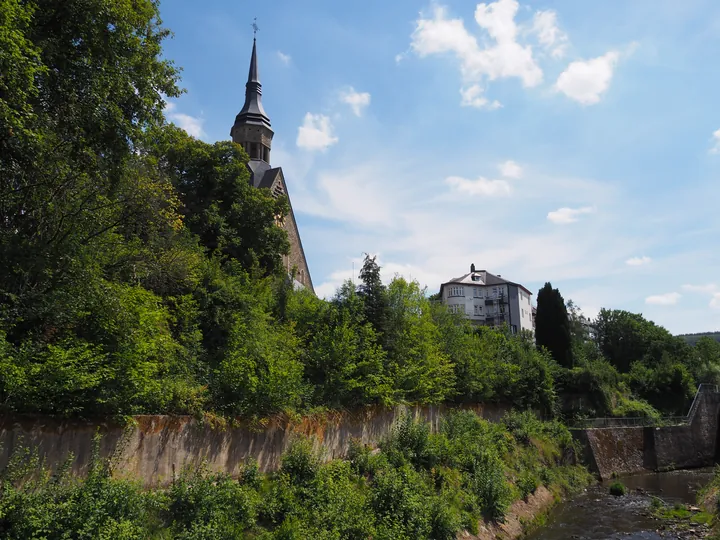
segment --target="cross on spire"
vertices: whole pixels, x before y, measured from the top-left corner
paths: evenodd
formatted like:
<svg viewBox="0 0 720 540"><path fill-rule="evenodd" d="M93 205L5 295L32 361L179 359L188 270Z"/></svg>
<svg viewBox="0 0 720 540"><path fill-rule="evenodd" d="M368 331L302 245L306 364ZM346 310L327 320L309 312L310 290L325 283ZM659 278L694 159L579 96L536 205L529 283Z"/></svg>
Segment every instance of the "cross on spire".
<svg viewBox="0 0 720 540"><path fill-rule="evenodd" d="M257 24L257 16L256 18L255 16L254 21L251 26L253 29L254 34L254 38L255 40L259 28Z"/></svg>

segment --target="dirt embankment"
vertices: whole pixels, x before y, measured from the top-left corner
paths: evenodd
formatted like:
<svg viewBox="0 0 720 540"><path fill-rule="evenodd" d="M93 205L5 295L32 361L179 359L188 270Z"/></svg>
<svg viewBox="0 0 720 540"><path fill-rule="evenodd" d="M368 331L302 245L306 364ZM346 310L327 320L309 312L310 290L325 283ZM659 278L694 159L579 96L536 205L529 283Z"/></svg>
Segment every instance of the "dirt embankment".
<svg viewBox="0 0 720 540"><path fill-rule="evenodd" d="M458 539L467 540L493 540L497 539L508 540L513 540L521 537L524 532L523 524L530 522L536 517L550 509L555 502L555 496L546 488L541 486L525 500L520 500L513 503L507 512L505 522L501 524L481 524L477 536L464 532L458 535Z"/></svg>

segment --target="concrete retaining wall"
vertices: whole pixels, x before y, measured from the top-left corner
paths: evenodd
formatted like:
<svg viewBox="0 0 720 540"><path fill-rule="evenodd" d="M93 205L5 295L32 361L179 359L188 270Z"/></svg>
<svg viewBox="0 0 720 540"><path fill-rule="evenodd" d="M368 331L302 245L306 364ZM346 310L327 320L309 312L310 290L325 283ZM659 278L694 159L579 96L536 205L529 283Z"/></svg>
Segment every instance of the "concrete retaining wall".
<svg viewBox="0 0 720 540"><path fill-rule="evenodd" d="M90 462L95 432L101 433L100 455L111 458L117 475L141 479L146 487L166 484L187 465L194 466L206 461L211 470L236 475L248 457L256 459L262 472L278 469L282 454L297 436L312 437L326 460L345 456L352 438L356 438L367 444L376 445L401 415L410 412L415 417L430 423L431 429L437 430L441 418L450 408L445 406L408 408L400 406L392 409L377 409L332 415L321 418L304 418L297 422L276 418L261 426L239 425L230 427L217 425L185 416L136 416L129 427L107 422L60 421L44 418L0 418L0 469L4 468L14 450L23 447L36 449L51 471L64 463L72 455L71 469L76 474L84 475ZM498 421L508 408L496 405L465 406L487 419Z"/></svg>
<svg viewBox="0 0 720 540"><path fill-rule="evenodd" d="M613 474L622 475L632 474L650 470L666 470L676 468L692 468L712 465L716 461L717 451L718 425L720 406L720 393L706 393L699 396L700 402L690 425L676 426L654 427L600 428L573 431L574 435L584 446L587 461L591 468L604 479L610 478Z"/></svg>

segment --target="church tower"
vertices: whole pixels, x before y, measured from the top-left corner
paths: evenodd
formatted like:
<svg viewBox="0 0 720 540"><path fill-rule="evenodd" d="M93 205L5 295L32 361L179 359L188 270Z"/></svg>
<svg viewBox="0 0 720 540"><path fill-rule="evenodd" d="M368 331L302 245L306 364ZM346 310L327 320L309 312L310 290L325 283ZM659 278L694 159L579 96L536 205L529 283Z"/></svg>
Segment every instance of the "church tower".
<svg viewBox="0 0 720 540"><path fill-rule="evenodd" d="M288 193L282 169L270 167L270 158L272 139L274 134L268 117L262 105L262 87L259 79L256 38L254 39L245 94L245 102L232 127L230 134L233 141L244 148L249 157L248 166L251 184L256 188L269 189L273 197L285 195L288 199L290 209L281 226L286 230L290 244L290 254L282 257L287 271L294 277L295 285L299 285L314 291L308 267Z"/></svg>

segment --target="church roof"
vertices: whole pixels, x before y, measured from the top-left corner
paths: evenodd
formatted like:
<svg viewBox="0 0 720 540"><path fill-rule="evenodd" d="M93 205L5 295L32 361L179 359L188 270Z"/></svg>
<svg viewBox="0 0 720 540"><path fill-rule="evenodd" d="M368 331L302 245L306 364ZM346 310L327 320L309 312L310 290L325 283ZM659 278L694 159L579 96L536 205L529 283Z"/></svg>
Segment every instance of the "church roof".
<svg viewBox="0 0 720 540"><path fill-rule="evenodd" d="M265 171L257 186L259 188L266 188L271 189L282 169L279 167L275 168L272 168Z"/></svg>
<svg viewBox="0 0 720 540"><path fill-rule="evenodd" d="M252 124L264 126L268 128L271 126L269 118L265 112L263 107L261 98L262 94L262 86L259 79L256 40L254 39L248 76L248 80L246 86L245 102L240 112L236 117L235 124Z"/></svg>

